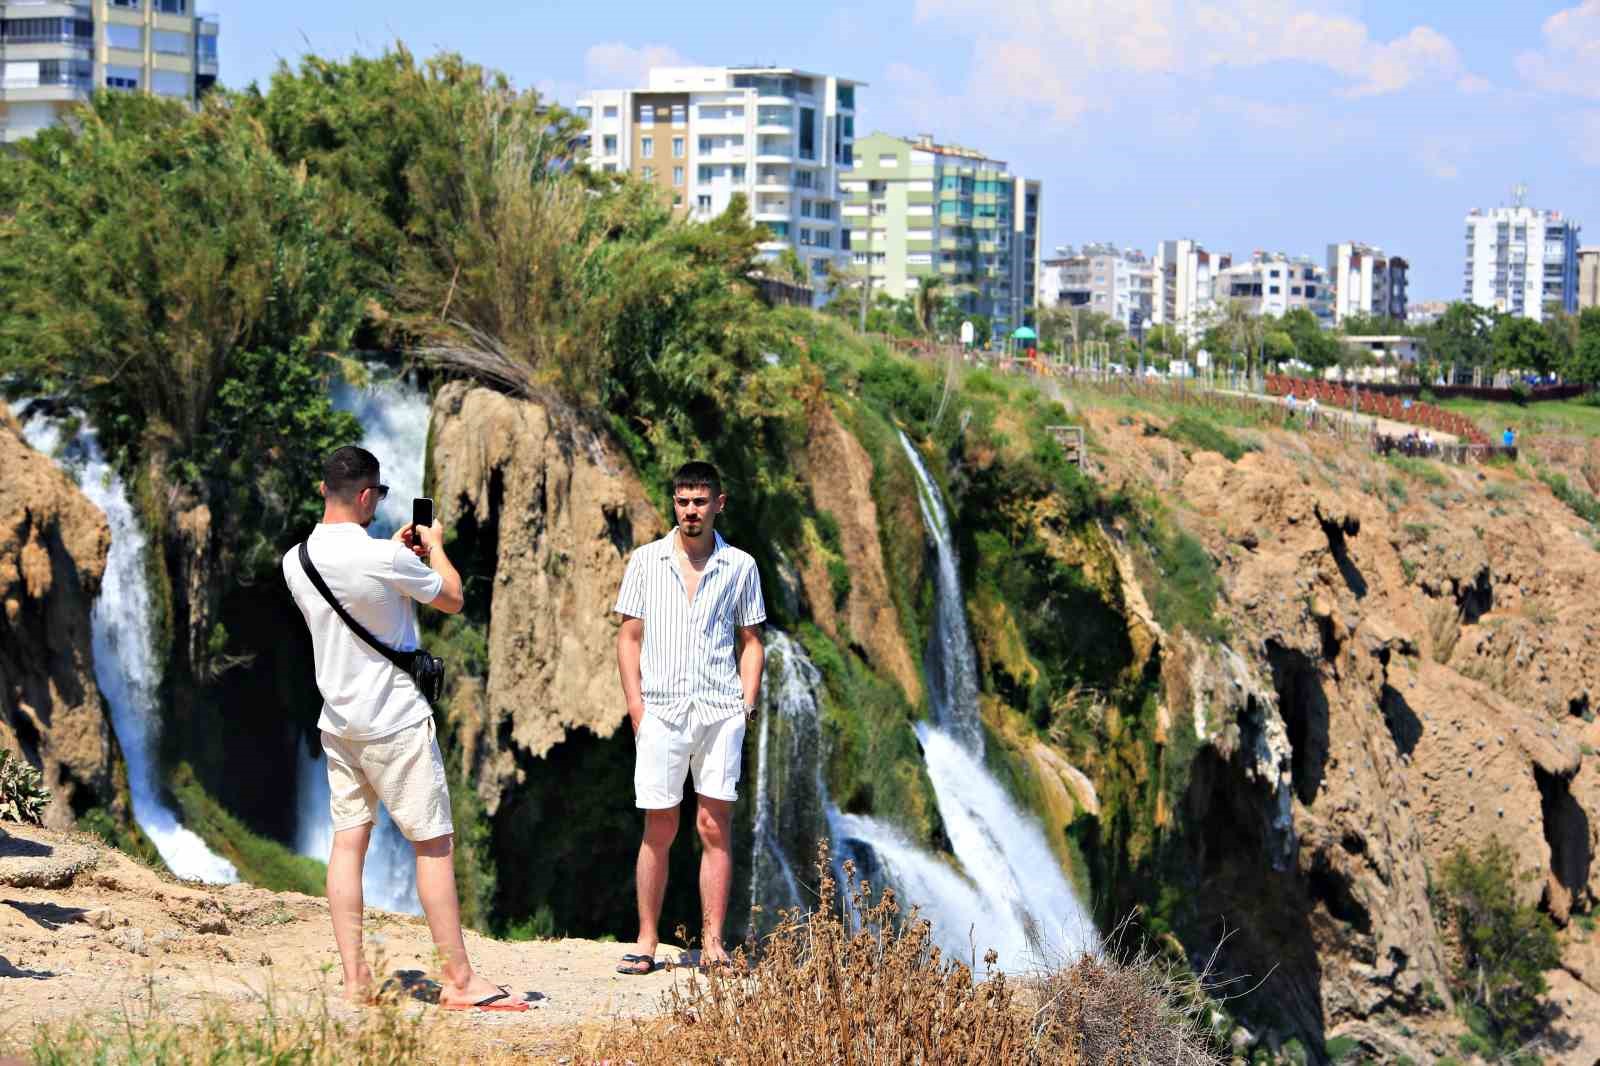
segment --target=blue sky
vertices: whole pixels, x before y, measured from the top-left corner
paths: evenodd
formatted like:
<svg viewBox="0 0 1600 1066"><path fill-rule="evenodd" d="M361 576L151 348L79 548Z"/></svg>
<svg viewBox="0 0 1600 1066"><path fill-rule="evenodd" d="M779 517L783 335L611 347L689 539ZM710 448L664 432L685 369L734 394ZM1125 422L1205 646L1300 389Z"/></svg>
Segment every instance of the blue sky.
<svg viewBox="0 0 1600 1066"><path fill-rule="evenodd" d="M233 88L268 78L278 62L306 53L376 52L398 38L420 53L452 49L568 103L583 87L631 85L651 62L774 63L837 73L871 83L858 94L858 131L923 132L982 149L1045 183L1045 247L1102 239L1151 252L1161 238L1193 237L1213 249L1247 255L1256 248L1322 257L1327 242L1350 239L1370 241L1411 261L1412 300L1459 296L1465 211L1508 201L1513 184L1526 183L1529 202L1590 223L1587 242L1600 243L1595 179L1600 176L1600 0L1357 3L1334 0L886 0L803 4L588 2L438 4L404 0L200 0L222 17L221 76Z"/></svg>

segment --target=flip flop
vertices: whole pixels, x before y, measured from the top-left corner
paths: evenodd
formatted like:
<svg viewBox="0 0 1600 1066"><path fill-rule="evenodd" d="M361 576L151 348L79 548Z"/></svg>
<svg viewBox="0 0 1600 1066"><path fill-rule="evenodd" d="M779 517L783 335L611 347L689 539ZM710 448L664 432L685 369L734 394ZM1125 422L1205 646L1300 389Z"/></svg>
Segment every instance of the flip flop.
<svg viewBox="0 0 1600 1066"><path fill-rule="evenodd" d="M442 1005L442 1009L453 1011L512 1012L524 1012L529 1010L529 1004L522 1001L500 1002L513 996L508 986L498 986L501 992L472 1004L458 1005Z"/></svg>
<svg viewBox="0 0 1600 1066"><path fill-rule="evenodd" d="M623 955L615 971L627 975L644 976L654 972L659 967L655 959L652 955L628 953ZM644 964L645 968L641 969L639 964Z"/></svg>

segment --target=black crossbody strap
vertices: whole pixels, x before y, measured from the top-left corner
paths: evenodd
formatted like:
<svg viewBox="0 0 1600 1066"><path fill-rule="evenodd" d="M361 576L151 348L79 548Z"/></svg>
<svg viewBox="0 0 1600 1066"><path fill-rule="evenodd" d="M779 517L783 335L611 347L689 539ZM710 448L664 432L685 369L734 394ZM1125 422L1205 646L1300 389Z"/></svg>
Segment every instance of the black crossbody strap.
<svg viewBox="0 0 1600 1066"><path fill-rule="evenodd" d="M305 574L323 597L349 628L353 632L402 671L409 672L415 653L404 653L393 650L380 642L339 603L312 562L305 542L301 542L298 552L300 561Z"/></svg>

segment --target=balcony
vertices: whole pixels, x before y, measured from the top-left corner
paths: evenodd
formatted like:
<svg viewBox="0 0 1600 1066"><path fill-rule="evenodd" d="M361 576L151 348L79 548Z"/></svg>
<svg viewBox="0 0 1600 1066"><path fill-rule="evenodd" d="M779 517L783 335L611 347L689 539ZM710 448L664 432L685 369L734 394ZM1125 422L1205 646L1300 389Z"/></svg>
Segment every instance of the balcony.
<svg viewBox="0 0 1600 1066"><path fill-rule="evenodd" d="M756 162L791 162L795 157L793 138L764 136L758 139L756 147Z"/></svg>
<svg viewBox="0 0 1600 1066"><path fill-rule="evenodd" d="M786 199L758 198L753 209L753 216L756 221L788 221L792 214L792 207L790 201Z"/></svg>
<svg viewBox="0 0 1600 1066"><path fill-rule="evenodd" d="M788 191L792 184L789 172L785 169L765 167L757 169L755 184L758 190L769 189Z"/></svg>

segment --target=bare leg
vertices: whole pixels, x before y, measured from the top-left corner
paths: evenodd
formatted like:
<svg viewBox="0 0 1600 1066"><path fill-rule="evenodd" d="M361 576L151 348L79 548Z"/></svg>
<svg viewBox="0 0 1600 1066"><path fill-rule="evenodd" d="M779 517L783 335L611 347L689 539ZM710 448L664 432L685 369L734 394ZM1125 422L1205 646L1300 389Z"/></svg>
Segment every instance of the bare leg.
<svg viewBox="0 0 1600 1066"><path fill-rule="evenodd" d="M373 827L369 824L335 832L327 868L326 889L335 939L341 958L345 996L351 1002L366 1002L371 996L371 973L363 954L362 941L363 896L362 881L364 859Z"/></svg>
<svg viewBox="0 0 1600 1066"><path fill-rule="evenodd" d="M702 962L711 962L729 959L722 937L732 878L731 830L734 804L730 801L714 799L702 795L698 797L697 827L703 846L700 873L700 893L703 913Z"/></svg>
<svg viewBox="0 0 1600 1066"><path fill-rule="evenodd" d="M444 984L440 996L440 1003L456 1005L475 1003L498 992L499 988L474 972L467 955L460 919L460 911L453 870L453 836L447 835L424 841L413 841L416 856L418 895L441 961Z"/></svg>
<svg viewBox="0 0 1600 1066"><path fill-rule="evenodd" d="M639 924L639 934L635 944L634 953L653 957L659 945L658 925L668 878L668 863L671 845L676 836L679 820L679 807L645 811L644 833L636 865L636 881Z"/></svg>

